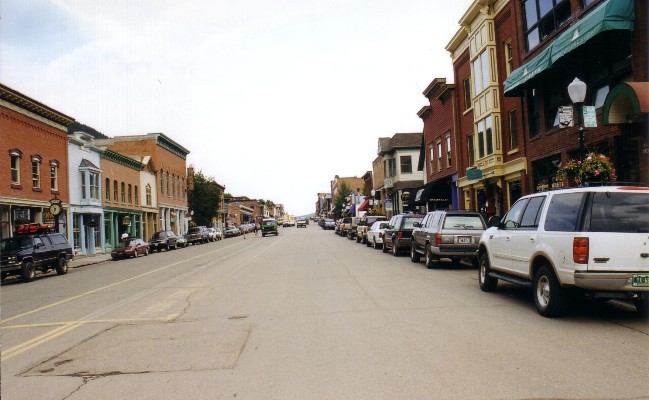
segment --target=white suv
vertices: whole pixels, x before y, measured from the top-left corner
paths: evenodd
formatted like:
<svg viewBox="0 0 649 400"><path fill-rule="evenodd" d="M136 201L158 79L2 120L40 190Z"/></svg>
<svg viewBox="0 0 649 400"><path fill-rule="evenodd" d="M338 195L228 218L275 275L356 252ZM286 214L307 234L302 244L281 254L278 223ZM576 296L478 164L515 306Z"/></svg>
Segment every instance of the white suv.
<svg viewBox="0 0 649 400"><path fill-rule="evenodd" d="M479 251L479 284L482 291L489 292L495 290L499 279L532 287L537 311L546 318L564 314L572 290L580 290L594 298L605 299L620 298L633 300L638 312L647 315L649 311L649 187L603 186L556 190L527 195L516 202L502 219L491 223L481 237Z"/></svg>

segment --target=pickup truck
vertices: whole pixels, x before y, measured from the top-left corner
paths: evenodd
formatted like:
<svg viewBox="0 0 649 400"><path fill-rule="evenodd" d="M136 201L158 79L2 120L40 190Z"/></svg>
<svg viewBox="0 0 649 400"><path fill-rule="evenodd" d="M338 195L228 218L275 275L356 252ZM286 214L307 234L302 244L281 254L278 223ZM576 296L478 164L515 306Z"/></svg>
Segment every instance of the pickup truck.
<svg viewBox="0 0 649 400"><path fill-rule="evenodd" d="M30 235L20 235L0 241L0 255L1 276L3 280L10 275L20 275L23 281L30 282L34 280L36 270L46 272L50 269L56 269L57 274L62 275L68 273L68 261L73 258L72 247L62 233L41 233Z"/></svg>
<svg viewBox="0 0 649 400"><path fill-rule="evenodd" d="M374 222L387 220L386 216L379 215L377 216L366 216L361 219L357 225L355 237L356 237L356 242L359 243L367 244L367 233L368 229L372 226Z"/></svg>

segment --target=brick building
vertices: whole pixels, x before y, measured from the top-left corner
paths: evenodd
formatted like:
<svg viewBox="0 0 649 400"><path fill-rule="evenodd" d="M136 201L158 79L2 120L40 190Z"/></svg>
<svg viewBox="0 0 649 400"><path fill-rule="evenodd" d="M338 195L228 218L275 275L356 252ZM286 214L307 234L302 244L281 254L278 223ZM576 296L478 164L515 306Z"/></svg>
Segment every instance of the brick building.
<svg viewBox="0 0 649 400"><path fill-rule="evenodd" d="M456 98L458 107L456 117L459 157L457 185L460 191L459 208L480 211L487 215L501 215L522 193L527 168L525 154L520 148L521 122L520 102L504 100L502 83L513 67L515 51L518 45L514 1L506 0L475 0L460 20L461 27L446 47L453 60L455 82L457 82Z"/></svg>
<svg viewBox="0 0 649 400"><path fill-rule="evenodd" d="M420 150L418 170L424 171L425 184L418 188L414 203L423 212L430 210L447 208L458 209L457 174L457 142L454 118L456 112L455 85L446 83L446 78L435 78L422 93L428 99L429 104L421 108L418 114L423 123L423 141Z"/></svg>
<svg viewBox="0 0 649 400"><path fill-rule="evenodd" d="M103 182L103 189L102 193L104 217L103 223L104 233L106 239L107 251L116 246L120 241L121 235L126 232L130 236L144 238L147 222L144 218L141 205L140 188L141 184L140 175L143 165L139 161L119 153L106 149L101 154L101 182Z"/></svg>
<svg viewBox="0 0 649 400"><path fill-rule="evenodd" d="M185 234L188 228L189 217L187 202L187 170L186 159L189 151L162 133L150 133L145 135L127 136L119 136L98 141L102 145L113 151L141 160L146 156L150 156L150 165L156 175L156 184L158 211L158 229L171 230L180 235Z"/></svg>
<svg viewBox="0 0 649 400"><path fill-rule="evenodd" d="M514 2L516 18L520 21L517 33L521 45L518 54L520 62L504 84L504 95L519 99L524 107L526 152L529 159L528 185L532 191L556 185L554 178L559 168L571 159L578 159L581 153L596 152L613 158L619 181L649 183L647 111L649 113L649 94L647 52L647 2L630 0L564 0L555 4L536 0ZM580 130L581 106L575 107L575 126L564 127L560 122L559 108L573 104L566 87L576 78L585 83L587 88L584 104L595 108L597 127Z"/></svg>
<svg viewBox="0 0 649 400"><path fill-rule="evenodd" d="M0 83L0 183L0 238L11 237L19 224L30 223L41 223L57 227L60 232L67 234L69 229L67 218L69 207L68 159L67 127L74 119ZM62 200L63 211L56 217L48 211L52 199Z"/></svg>

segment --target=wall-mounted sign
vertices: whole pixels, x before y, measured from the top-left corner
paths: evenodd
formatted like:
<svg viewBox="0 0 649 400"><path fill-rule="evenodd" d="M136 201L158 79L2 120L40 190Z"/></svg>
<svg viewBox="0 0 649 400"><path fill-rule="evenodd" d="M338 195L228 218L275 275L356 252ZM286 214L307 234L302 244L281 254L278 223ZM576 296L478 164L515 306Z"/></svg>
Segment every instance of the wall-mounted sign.
<svg viewBox="0 0 649 400"><path fill-rule="evenodd" d="M482 179L483 175L481 170L476 168L477 169L471 169L467 170L467 179L472 180L478 180Z"/></svg>

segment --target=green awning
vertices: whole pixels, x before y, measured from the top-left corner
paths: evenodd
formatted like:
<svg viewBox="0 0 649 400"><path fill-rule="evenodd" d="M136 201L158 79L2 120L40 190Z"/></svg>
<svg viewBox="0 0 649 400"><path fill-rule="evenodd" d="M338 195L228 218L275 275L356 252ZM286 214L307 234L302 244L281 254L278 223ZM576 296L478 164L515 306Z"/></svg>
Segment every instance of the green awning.
<svg viewBox="0 0 649 400"><path fill-rule="evenodd" d="M512 71L504 83L504 92L505 96L523 87L523 84L527 82L542 72L548 69L552 66L551 53L551 47L548 47L537 56L524 65Z"/></svg>
<svg viewBox="0 0 649 400"><path fill-rule="evenodd" d="M504 83L504 96L520 96L524 84L539 74L549 69L560 59L584 44L601 32L613 30L634 30L634 0L607 0L601 4L561 34L537 56L511 73Z"/></svg>
<svg viewBox="0 0 649 400"><path fill-rule="evenodd" d="M608 0L600 5L594 10L564 32L552 43L552 61L553 63L585 43L599 33L610 30L633 30L634 26L634 0Z"/></svg>

